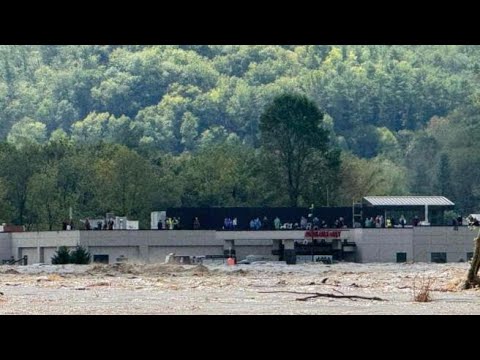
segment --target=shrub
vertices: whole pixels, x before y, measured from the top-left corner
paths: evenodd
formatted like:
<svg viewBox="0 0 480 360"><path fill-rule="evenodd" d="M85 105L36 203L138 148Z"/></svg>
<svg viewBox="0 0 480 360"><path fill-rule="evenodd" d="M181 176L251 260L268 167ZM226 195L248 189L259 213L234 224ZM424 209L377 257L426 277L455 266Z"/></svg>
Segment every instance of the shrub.
<svg viewBox="0 0 480 360"><path fill-rule="evenodd" d="M434 281L430 278L425 279L425 277L424 276L421 280L420 286L418 289L416 286L416 278L414 279L413 290L413 298L414 302L431 302L432 300L431 294L433 282Z"/></svg>
<svg viewBox="0 0 480 360"><path fill-rule="evenodd" d="M71 260L71 256L70 252L66 246L62 246L58 248L56 252L52 258L52 264L69 264Z"/></svg>
<svg viewBox="0 0 480 360"><path fill-rule="evenodd" d="M77 246L75 250L71 253L70 260L71 263L76 264L89 264L91 260L91 255L85 248L81 246Z"/></svg>

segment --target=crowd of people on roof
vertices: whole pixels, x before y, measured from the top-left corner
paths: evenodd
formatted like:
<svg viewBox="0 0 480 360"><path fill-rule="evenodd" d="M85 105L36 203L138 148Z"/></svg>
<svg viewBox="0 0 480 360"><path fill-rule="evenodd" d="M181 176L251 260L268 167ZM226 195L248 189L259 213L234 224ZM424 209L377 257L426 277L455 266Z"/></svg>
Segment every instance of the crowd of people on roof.
<svg viewBox="0 0 480 360"><path fill-rule="evenodd" d="M322 220L310 213L308 217L303 216L296 222L289 221L282 223L281 219L277 216L273 221L269 220L267 216L262 217L262 221L260 217L253 218L243 228L236 217L232 218L228 217L225 218L223 223L222 230L232 230L247 229L252 231L267 230L317 230L323 228L346 228L345 219L341 217L335 220L333 224L329 224L324 220Z"/></svg>
<svg viewBox="0 0 480 360"><path fill-rule="evenodd" d="M278 216L271 222L266 215L260 221L260 217L252 218L248 223L241 226L237 217L225 217L221 229L224 230L249 230L253 231L266 230L316 230L328 228L335 229L348 228L344 218L340 217L331 223L310 214L307 217L303 216L297 221L293 221L282 222ZM415 227L422 224L418 216L414 216L409 222L402 213L398 221L392 216L385 218L382 214L375 217L367 217L363 224L355 223L354 227L375 228L394 228ZM157 225L158 230L182 230L180 217L169 217L164 220L160 219ZM84 221L84 230L114 230L114 222L112 218L109 221L99 222L93 227L88 218ZM73 221L64 221L62 225L62 230L74 230L74 226ZM192 226L193 230L198 230L202 229L199 217L194 217ZM452 224L456 230L462 224L462 216L453 219ZM471 223L475 226L480 226L480 221L474 218Z"/></svg>

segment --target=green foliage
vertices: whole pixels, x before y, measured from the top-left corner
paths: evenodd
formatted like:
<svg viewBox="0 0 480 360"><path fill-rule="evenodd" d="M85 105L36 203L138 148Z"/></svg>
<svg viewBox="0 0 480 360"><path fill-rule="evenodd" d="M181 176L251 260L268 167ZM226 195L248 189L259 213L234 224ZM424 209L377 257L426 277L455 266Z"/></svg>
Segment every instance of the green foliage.
<svg viewBox="0 0 480 360"><path fill-rule="evenodd" d="M78 121L72 125L71 137L76 143L83 144L97 144L102 141L121 144L130 142L133 140L129 138L130 119L125 116L116 117L107 113L98 113L92 112L82 121Z"/></svg>
<svg viewBox="0 0 480 360"><path fill-rule="evenodd" d="M111 211L133 219L143 220L148 218L151 207L151 195L154 189L154 175L152 167L146 160L136 153L123 146L115 146L113 147L104 149L109 152L92 163L94 175L92 192L97 204L97 211L104 213Z"/></svg>
<svg viewBox="0 0 480 360"><path fill-rule="evenodd" d="M445 211L444 214L445 224L448 225L452 224L454 219L458 219L461 215L458 211L452 210L447 210L449 211Z"/></svg>
<svg viewBox="0 0 480 360"><path fill-rule="evenodd" d="M59 247L54 255L51 260L52 264L57 265L70 264L71 262L71 256L70 252L66 246L62 246L60 247Z"/></svg>
<svg viewBox="0 0 480 360"><path fill-rule="evenodd" d="M381 158L376 158L372 160L361 159L351 154L343 154L340 173L341 185L337 195L337 204L351 205L354 201L359 201L365 196L407 195L407 181L405 177L405 171L402 167L387 159Z"/></svg>
<svg viewBox="0 0 480 360"><path fill-rule="evenodd" d="M439 148L438 157L429 166L433 173L434 185L437 191L443 191L451 197L456 204L457 209L462 213L476 213L480 205L480 185L478 181L480 174L480 160L475 154L475 148L479 142L480 126L479 109L476 104L454 112L447 117L443 118L436 117L431 120L427 129L427 133L436 140Z"/></svg>
<svg viewBox="0 0 480 360"><path fill-rule="evenodd" d="M228 142L203 149L194 156L190 157L186 160L184 169L180 175L183 192L181 196L183 206L256 206L262 198L262 193L258 191L264 183L259 180L258 157L252 149L243 145Z"/></svg>
<svg viewBox="0 0 480 360"><path fill-rule="evenodd" d="M378 152L389 158L393 160L398 159L402 157L400 153L400 146L396 137L392 131L385 127L377 128L378 140Z"/></svg>
<svg viewBox="0 0 480 360"><path fill-rule="evenodd" d="M195 147L195 142L198 135L198 120L191 112L186 112L182 118L182 124L180 129L180 133L182 137L181 143L184 145L186 150L193 150Z"/></svg>
<svg viewBox="0 0 480 360"><path fill-rule="evenodd" d="M434 178L434 170L432 165L435 164L435 160L439 151L439 144L435 138L424 131L416 133L406 150L406 165L408 169L411 192L416 195L428 195L432 193L432 183L429 179Z"/></svg>
<svg viewBox="0 0 480 360"><path fill-rule="evenodd" d="M52 231L56 225L62 223L62 215L66 218L67 214L66 211L62 214L61 201L61 192L57 191L58 167L52 166L45 169L45 172L35 173L29 180L27 187L28 191L27 196L26 206L32 218L37 220L36 223L38 229L45 225L49 231Z"/></svg>
<svg viewBox="0 0 480 360"><path fill-rule="evenodd" d="M10 215L13 211L12 207L10 203L7 199L8 193L8 187L3 178L0 178L0 223L7 223L10 219Z"/></svg>
<svg viewBox="0 0 480 360"><path fill-rule="evenodd" d="M27 223L28 212L27 207L27 201L29 190L29 183L32 176L40 169L41 157L40 147L32 144L27 144L20 148L16 148L5 143L0 149L0 161L2 165L0 168L0 177L2 177L7 188L7 194L6 198L13 207L14 211L10 215L10 220L19 225Z"/></svg>
<svg viewBox="0 0 480 360"><path fill-rule="evenodd" d="M89 264L91 261L91 255L85 248L81 246L77 246L74 250L70 252L70 250L65 246L60 246L57 250L51 260L53 265L72 264Z"/></svg>
<svg viewBox="0 0 480 360"><path fill-rule="evenodd" d="M45 142L46 138L46 126L42 123L28 118L24 118L23 120L14 124L7 138L8 142L18 147L23 146L27 144L41 144Z"/></svg>
<svg viewBox="0 0 480 360"><path fill-rule="evenodd" d="M149 211L190 204L249 205L331 204L346 205L363 194L444 194L451 198L462 212L477 212L480 205L480 165L475 154L480 134L479 50L477 46L347 45L303 45L295 46L261 45L0 45L0 143L0 219L24 225L31 229L58 229L69 208L73 208L75 217L98 216L108 211L139 218L147 228ZM298 104L319 107L324 113L320 128L297 121ZM275 113L272 108L279 97L292 92L298 95ZM289 136L301 148L289 149ZM261 115L271 113L268 127ZM215 167L226 167L223 173Z"/></svg>
<svg viewBox="0 0 480 360"><path fill-rule="evenodd" d="M237 135L241 141L256 145L259 117L264 107L276 96L287 91L296 91L308 96L333 118L335 133L347 139L350 150L361 156L374 157L382 150L382 139L376 146L374 138L355 139L366 135L357 128L366 125L387 129L393 133L406 129L415 130L424 127L433 116L443 116L478 99L476 86L479 52L472 46L326 46L219 45L183 46L160 45L154 46L109 46L91 45L43 46L3 45L0 51L0 137L5 139L11 131L11 142L18 137L41 142L55 130L72 131L72 137L83 139L86 133L93 142L104 136L131 147L151 145L173 153L183 151L185 142L193 136L191 120L184 125L184 116L189 113L197 119L199 135L213 127L223 127L227 133ZM128 130L136 130L130 144L126 139ZM100 115L108 113L113 119L103 120ZM188 134L182 141L181 127Z"/></svg>
<svg viewBox="0 0 480 360"><path fill-rule="evenodd" d="M437 167L436 186L436 192L438 195L449 196L452 190L451 185L451 177L450 166L449 162L448 155L444 153L442 153L439 158Z"/></svg>
<svg viewBox="0 0 480 360"><path fill-rule="evenodd" d="M70 262L74 264L78 264L82 265L89 264L91 261L91 255L85 248L81 246L77 246L72 252L70 256Z"/></svg>
<svg viewBox="0 0 480 360"><path fill-rule="evenodd" d="M329 134L322 124L323 114L313 102L304 96L295 94L286 94L276 98L271 105L267 107L261 118L260 126L262 143L265 149L271 156L272 162L278 163L278 168L285 177L291 206L298 206L298 200L305 186L306 179L316 170L320 160L328 148Z"/></svg>

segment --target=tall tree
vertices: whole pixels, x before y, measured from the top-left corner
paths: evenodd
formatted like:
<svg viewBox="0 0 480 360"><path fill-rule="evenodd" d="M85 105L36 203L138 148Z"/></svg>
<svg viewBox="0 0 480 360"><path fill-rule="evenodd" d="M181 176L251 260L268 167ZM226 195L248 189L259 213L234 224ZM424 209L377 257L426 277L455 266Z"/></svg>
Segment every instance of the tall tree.
<svg viewBox="0 0 480 360"><path fill-rule="evenodd" d="M20 147L30 143L35 144L43 144L46 140L46 127L43 123L26 118L25 118L19 122L15 123L12 127L10 132L7 137L8 142L13 143L16 147Z"/></svg>
<svg viewBox="0 0 480 360"><path fill-rule="evenodd" d="M34 174L30 179L28 186L28 190L26 205L37 231L44 227L41 226L45 224L49 231L60 228L62 221L68 218L68 213L62 213L60 205L60 193L57 186L58 169L54 166L51 166L44 172Z"/></svg>
<svg viewBox="0 0 480 360"><path fill-rule="evenodd" d="M324 115L313 101L302 95L294 94L287 94L276 97L272 104L267 107L260 120L261 140L265 150L271 154L272 161L276 162L282 171L287 183L287 189L291 206L298 206L300 195L310 175L315 169L314 159L318 153L323 154L328 150L329 132L324 127L322 122Z"/></svg>
<svg viewBox="0 0 480 360"><path fill-rule="evenodd" d="M436 180L435 189L438 195L447 196L451 190L450 177L451 176L449 160L447 153L442 153L440 156L437 167Z"/></svg>
<svg viewBox="0 0 480 360"><path fill-rule="evenodd" d="M186 112L182 118L182 124L180 129L180 133L182 137L181 141L185 148L185 150L190 150L194 149L196 137L198 136L198 120L191 112Z"/></svg>
<svg viewBox="0 0 480 360"><path fill-rule="evenodd" d="M15 211L11 217L15 224L21 225L25 224L27 210L26 206L29 190L29 181L38 169L41 160L39 147L30 143L20 149L16 149L8 144L3 144L0 148L0 163L2 163L0 170L0 176L5 180L5 184L8 189L8 194L7 198L14 207Z"/></svg>
<svg viewBox="0 0 480 360"><path fill-rule="evenodd" d="M143 226L151 210L154 175L150 164L134 151L123 146L115 145L107 145L102 147L99 155L93 166L94 172L94 188L93 193L97 203L96 211L103 214L112 211L118 215L140 220Z"/></svg>

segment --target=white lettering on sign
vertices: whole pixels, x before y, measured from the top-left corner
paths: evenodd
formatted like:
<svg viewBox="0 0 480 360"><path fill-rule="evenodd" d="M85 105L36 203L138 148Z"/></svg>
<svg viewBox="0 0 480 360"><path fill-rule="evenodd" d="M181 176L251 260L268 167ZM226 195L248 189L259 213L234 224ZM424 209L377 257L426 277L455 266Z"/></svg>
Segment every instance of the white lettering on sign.
<svg viewBox="0 0 480 360"><path fill-rule="evenodd" d="M341 238L342 231L338 230L312 230L310 231L306 231L305 236L305 238L318 238L322 239L329 238L337 239Z"/></svg>

